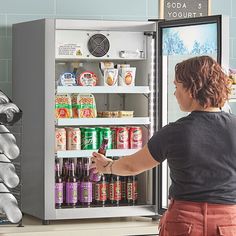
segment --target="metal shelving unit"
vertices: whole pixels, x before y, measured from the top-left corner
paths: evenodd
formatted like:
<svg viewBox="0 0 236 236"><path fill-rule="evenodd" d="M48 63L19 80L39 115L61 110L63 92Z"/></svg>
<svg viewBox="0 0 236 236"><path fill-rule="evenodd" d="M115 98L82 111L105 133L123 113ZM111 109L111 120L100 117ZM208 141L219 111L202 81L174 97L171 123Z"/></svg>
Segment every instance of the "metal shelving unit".
<svg viewBox="0 0 236 236"><path fill-rule="evenodd" d="M0 134L4 135L6 132L11 134L15 136L17 146L21 151L22 147L22 141L23 129L21 117L22 117L22 112L15 114L12 121L10 122L7 121L7 118L5 114L0 114L0 126L4 126L6 129L2 134L0 130ZM1 154L5 155L9 160L9 162L4 162L1 164L7 163L5 164L10 163L14 165L16 174L18 175L20 181L18 185L14 188L8 188L0 178L0 184L3 184L9 190L6 192L0 193L1 194L12 194L15 198L17 201L18 207L21 211L22 209L22 173L21 169L22 157L21 152L20 154L17 158L12 160L3 153L0 153ZM17 223L11 223L4 212L0 214L0 228L2 224L3 225L10 225L22 227L23 225L22 219Z"/></svg>

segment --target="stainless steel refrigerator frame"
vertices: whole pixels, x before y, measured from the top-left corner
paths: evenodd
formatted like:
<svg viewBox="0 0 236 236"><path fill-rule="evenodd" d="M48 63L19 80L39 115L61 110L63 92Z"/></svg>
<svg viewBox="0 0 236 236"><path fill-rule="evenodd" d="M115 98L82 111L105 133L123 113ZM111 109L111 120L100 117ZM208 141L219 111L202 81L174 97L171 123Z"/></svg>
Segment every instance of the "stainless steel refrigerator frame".
<svg viewBox="0 0 236 236"><path fill-rule="evenodd" d="M158 217L157 200L157 192L156 168L147 172L145 176L146 182L150 189L150 193L145 197L147 204L131 206L109 207L102 207L55 209L54 198L54 144L55 120L54 115L55 101L55 44L56 30L60 29L69 30L92 30L96 31L105 30L135 31L151 33L151 38L156 29L156 22L118 21L73 20L49 19L45 19L28 22L13 25L13 96L24 112L23 129L24 127L24 143L22 151L22 177L24 185L22 187L22 208L23 212L42 219L45 224L50 220L67 219L94 218L141 216ZM156 122L156 117L152 117L152 122ZM153 86L151 94L156 92ZM156 112L153 112L152 116L156 116ZM150 77L155 79L155 74ZM152 66L156 66L153 61ZM151 97L155 99L155 94Z"/></svg>

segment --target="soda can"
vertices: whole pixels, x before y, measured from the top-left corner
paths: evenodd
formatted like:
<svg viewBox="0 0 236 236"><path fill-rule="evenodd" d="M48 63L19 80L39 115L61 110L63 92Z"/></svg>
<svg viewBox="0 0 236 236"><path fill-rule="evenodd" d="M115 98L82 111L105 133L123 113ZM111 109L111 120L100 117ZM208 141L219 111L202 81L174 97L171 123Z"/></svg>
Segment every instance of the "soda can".
<svg viewBox="0 0 236 236"><path fill-rule="evenodd" d="M81 148L81 133L79 128L68 127L66 130L67 136L67 150L80 150Z"/></svg>
<svg viewBox="0 0 236 236"><path fill-rule="evenodd" d="M116 145L116 127L114 126L112 127L110 127L111 132L112 134L111 133L112 137L112 149L116 149L117 148Z"/></svg>
<svg viewBox="0 0 236 236"><path fill-rule="evenodd" d="M129 147L129 133L127 128L125 127L117 127L116 130L116 145L117 149L128 149Z"/></svg>
<svg viewBox="0 0 236 236"><path fill-rule="evenodd" d="M97 149L101 146L99 145L100 143L100 132L102 128L103 130L103 127L96 127L95 130L96 128L97 136ZM102 140L101 141L102 143Z"/></svg>
<svg viewBox="0 0 236 236"><path fill-rule="evenodd" d="M95 128L83 128L81 133L81 149L84 150L93 150L97 149L97 132Z"/></svg>
<svg viewBox="0 0 236 236"><path fill-rule="evenodd" d="M99 148L100 146L101 145L104 138L108 139L107 149L112 149L112 132L110 128L108 127L104 127L100 129L99 134Z"/></svg>
<svg viewBox="0 0 236 236"><path fill-rule="evenodd" d="M66 150L66 132L65 128L56 128L55 133L55 151L59 151Z"/></svg>
<svg viewBox="0 0 236 236"><path fill-rule="evenodd" d="M130 149L138 149L142 148L142 131L141 127L135 126L133 126L129 128L129 137Z"/></svg>

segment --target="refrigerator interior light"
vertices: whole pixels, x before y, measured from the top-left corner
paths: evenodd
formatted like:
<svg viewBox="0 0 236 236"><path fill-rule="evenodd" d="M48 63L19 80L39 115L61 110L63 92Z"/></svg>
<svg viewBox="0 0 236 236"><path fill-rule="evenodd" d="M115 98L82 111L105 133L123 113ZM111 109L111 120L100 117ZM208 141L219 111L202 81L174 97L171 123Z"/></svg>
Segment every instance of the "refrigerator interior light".
<svg viewBox="0 0 236 236"><path fill-rule="evenodd" d="M149 106L150 114L150 133L149 133L151 138L152 134L153 136L154 130L154 121L155 123L154 116L154 109L155 99L154 95L155 87L154 88L155 84L154 78L155 79L154 75L155 71L155 62L154 64L155 52L154 47L155 45L153 37L151 40L151 60L150 67L151 65L150 80L150 92L151 90L150 97L150 108Z"/></svg>

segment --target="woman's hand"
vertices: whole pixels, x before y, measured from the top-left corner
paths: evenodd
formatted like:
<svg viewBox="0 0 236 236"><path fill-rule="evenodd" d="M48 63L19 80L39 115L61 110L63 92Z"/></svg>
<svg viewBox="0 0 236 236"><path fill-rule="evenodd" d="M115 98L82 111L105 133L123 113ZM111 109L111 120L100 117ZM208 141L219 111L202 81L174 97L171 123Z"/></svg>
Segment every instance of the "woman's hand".
<svg viewBox="0 0 236 236"><path fill-rule="evenodd" d="M95 174L97 172L105 174L111 174L111 166L113 162L113 160L109 158L108 158L101 154L96 152L93 152L93 157L91 159L92 162L90 166L90 169L96 169L94 170Z"/></svg>

